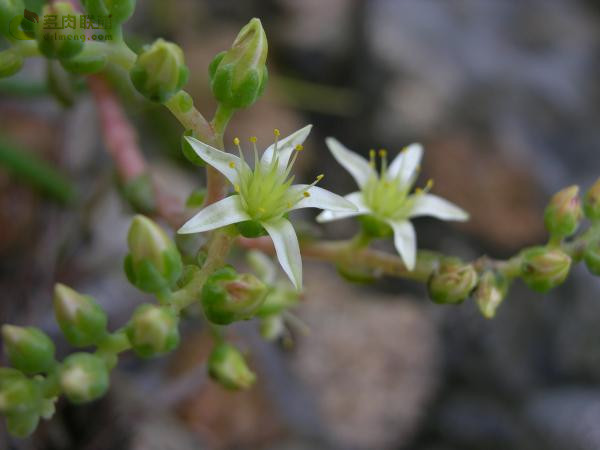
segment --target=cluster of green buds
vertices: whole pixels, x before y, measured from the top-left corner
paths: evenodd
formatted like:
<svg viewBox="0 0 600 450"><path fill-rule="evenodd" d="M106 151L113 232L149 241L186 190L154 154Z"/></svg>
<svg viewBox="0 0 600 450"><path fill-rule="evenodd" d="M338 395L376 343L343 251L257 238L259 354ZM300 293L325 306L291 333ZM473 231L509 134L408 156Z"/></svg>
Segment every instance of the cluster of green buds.
<svg viewBox="0 0 600 450"><path fill-rule="evenodd" d="M209 67L209 73L213 95L222 106L231 109L246 108L253 104L263 93L267 84L268 76L266 61L268 50L268 45L265 32L259 19L253 18L240 32L229 50L221 52L214 58Z"/></svg>

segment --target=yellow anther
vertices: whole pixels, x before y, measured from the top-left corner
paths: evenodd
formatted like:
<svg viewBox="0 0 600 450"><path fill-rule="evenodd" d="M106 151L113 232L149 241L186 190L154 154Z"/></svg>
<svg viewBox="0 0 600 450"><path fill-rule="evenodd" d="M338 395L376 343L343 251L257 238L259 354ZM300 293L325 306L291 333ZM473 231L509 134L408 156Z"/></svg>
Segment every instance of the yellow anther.
<svg viewBox="0 0 600 450"><path fill-rule="evenodd" d="M378 151L380 157L383 158L387 155L387 151L384 149L380 149L379 152Z"/></svg>
<svg viewBox="0 0 600 450"><path fill-rule="evenodd" d="M316 178L317 181L319 181L324 178L324 174L319 174Z"/></svg>
<svg viewBox="0 0 600 450"><path fill-rule="evenodd" d="M305 191L306 192L303 192L304 197L308 198L308 196L309 198L311 194L309 192Z"/></svg>
<svg viewBox="0 0 600 450"><path fill-rule="evenodd" d="M276 128L275 130L274 128L274 135L275 137L279 137L280 135L280 130Z"/></svg>
<svg viewBox="0 0 600 450"><path fill-rule="evenodd" d="M257 141L257 137L255 136L253 136L249 138L249 141L252 143L256 143Z"/></svg>
<svg viewBox="0 0 600 450"><path fill-rule="evenodd" d="M434 184L434 180L433 179L429 179L426 184L426 185L425 189L429 190L433 188Z"/></svg>
<svg viewBox="0 0 600 450"><path fill-rule="evenodd" d="M228 164L230 168L235 168L235 164L232 160L231 162L228 163L230 164Z"/></svg>
<svg viewBox="0 0 600 450"><path fill-rule="evenodd" d="M235 184L234 187L235 192L239 193L240 191L240 186L237 184Z"/></svg>
<svg viewBox="0 0 600 450"><path fill-rule="evenodd" d="M296 144L295 150L298 151L302 151L304 149L303 145L299 144L297 146Z"/></svg>
<svg viewBox="0 0 600 450"><path fill-rule="evenodd" d="M415 193L417 194L421 194L423 193L423 189L422 189L418 187L416 188L415 189Z"/></svg>
<svg viewBox="0 0 600 450"><path fill-rule="evenodd" d="M233 140L233 142L235 146L239 146L240 145L240 141L238 137L235 137Z"/></svg>

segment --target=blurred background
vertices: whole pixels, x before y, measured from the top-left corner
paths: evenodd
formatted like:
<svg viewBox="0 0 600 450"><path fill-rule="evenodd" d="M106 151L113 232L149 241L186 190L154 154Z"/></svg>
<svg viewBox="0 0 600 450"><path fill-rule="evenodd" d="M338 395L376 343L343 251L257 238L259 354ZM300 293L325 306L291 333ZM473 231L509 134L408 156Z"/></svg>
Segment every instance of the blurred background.
<svg viewBox="0 0 600 450"><path fill-rule="evenodd" d="M298 164L303 180L324 172L323 186L345 195L355 189L352 179L336 164L323 143L330 134L364 155L373 146L395 153L412 141L422 141L426 149L421 181L436 179L434 191L469 210L473 220L461 226L425 219L416 221L419 246L469 258L485 253L503 259L526 246L545 241L541 212L552 193L569 184L590 185L600 174L600 57L600 8L595 0L245 0L180 0L176 2L144 0L127 27L134 47L163 36L182 45L192 74L187 87L200 110L209 116L215 106L207 86L207 67L214 54L229 47L241 26L253 17L261 18L269 39L270 84L264 97L252 108L235 115L227 140L255 135L266 148L276 127L286 135L307 123L316 124ZM184 322L181 348L165 359L142 361L126 353L113 376L109 395L95 404L73 407L61 399L57 414L26 441L12 441L0 427L0 449L119 449L221 449L592 450L600 449L600 281L578 266L567 283L544 297L517 283L493 321L482 318L471 300L457 307L432 305L422 285L388 278L363 288L345 284L330 266L305 262L306 295L297 313L311 330L309 334L293 332L293 345L263 343L253 322L232 326L231 337L247 354L259 377L252 390L229 393L207 379L203 363L211 345L210 335L196 319ZM70 351L55 325L51 308L52 285L59 280L95 297L109 311L112 328L122 325L146 296L129 286L121 269L128 224L133 214L119 194L112 164L104 150L93 101L84 86L58 102L47 89L45 61L32 59L18 76L0 82L0 146L46 162L61 175L44 182L21 178L4 156L0 164L0 323L37 324L56 338L61 354ZM164 108L139 101L127 104L128 115L139 130L142 147L162 185L182 200L201 183L203 174L184 162L179 150L180 128ZM309 232L332 238L350 237L356 226L350 219L328 227L305 226ZM74 191L77 201L65 203Z"/></svg>

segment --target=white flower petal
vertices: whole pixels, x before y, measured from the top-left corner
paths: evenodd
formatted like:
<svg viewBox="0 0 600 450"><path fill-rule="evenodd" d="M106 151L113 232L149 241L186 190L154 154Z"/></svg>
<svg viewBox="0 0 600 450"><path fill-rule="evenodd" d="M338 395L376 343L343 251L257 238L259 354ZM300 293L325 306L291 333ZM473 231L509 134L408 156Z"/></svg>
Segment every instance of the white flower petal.
<svg viewBox="0 0 600 450"><path fill-rule="evenodd" d="M190 136L189 135L186 139L198 156L204 160L208 164L216 169L221 173L233 184L239 184L239 179L236 167L239 169L242 164L247 166L245 162L238 157L224 151L219 150L196 139Z"/></svg>
<svg viewBox="0 0 600 450"><path fill-rule="evenodd" d="M370 211L368 207L364 204L363 196L361 192L355 192L345 196L344 198L352 203L357 207L357 211L350 211L340 212L328 210L324 211L316 217L317 222L323 223L338 220L352 217L369 213Z"/></svg>
<svg viewBox="0 0 600 450"><path fill-rule="evenodd" d="M279 140L277 144L277 152L279 156L278 164L279 170L284 170L286 167L293 152L297 145L301 145L306 139L312 128L312 125L308 125L284 138ZM261 163L267 165L271 163L274 156L275 144L271 144L264 152L261 158Z"/></svg>
<svg viewBox="0 0 600 450"><path fill-rule="evenodd" d="M282 217L275 220L261 223L271 237L276 251L277 257L283 269L297 289L300 290L302 286L302 264L300 250L298 240L294 229L291 223L286 219Z"/></svg>
<svg viewBox="0 0 600 450"><path fill-rule="evenodd" d="M376 173L369 163L364 158L348 149L337 140L329 136L326 140L327 145L337 162L345 168L353 177L360 188L363 187L371 176L376 176Z"/></svg>
<svg viewBox="0 0 600 450"><path fill-rule="evenodd" d="M390 221L386 222L392 227L394 234L394 241L395 247L408 270L412 271L414 269L416 262L416 251L417 247L415 230L411 222L406 220L400 221Z"/></svg>
<svg viewBox="0 0 600 450"><path fill-rule="evenodd" d="M311 208L310 207L339 212L357 212L358 208L350 201L341 196L338 195L317 186L308 187L310 185L302 184L290 186L290 191L295 191L299 192L307 191L310 195L309 197L305 197L290 209Z"/></svg>
<svg viewBox="0 0 600 450"><path fill-rule="evenodd" d="M245 211L242 206L239 195L233 195L204 208L182 226L178 231L179 234L186 234L203 232L250 219L250 217Z"/></svg>
<svg viewBox="0 0 600 450"><path fill-rule="evenodd" d="M387 173L389 178L395 178L399 175L400 182L404 184L414 181L417 169L422 159L423 149L422 145L417 143L413 143L400 152L392 162L389 167Z"/></svg>
<svg viewBox="0 0 600 450"><path fill-rule="evenodd" d="M438 196L430 194L420 195L416 200L409 217L430 216L443 220L448 220L465 221L469 219L469 214L458 206Z"/></svg>

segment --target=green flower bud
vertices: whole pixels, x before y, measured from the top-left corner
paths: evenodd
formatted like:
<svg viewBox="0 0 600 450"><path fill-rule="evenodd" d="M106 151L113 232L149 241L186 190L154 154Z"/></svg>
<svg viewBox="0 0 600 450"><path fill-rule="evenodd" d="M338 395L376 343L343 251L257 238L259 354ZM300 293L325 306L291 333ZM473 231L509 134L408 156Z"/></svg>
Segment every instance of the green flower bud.
<svg viewBox="0 0 600 450"><path fill-rule="evenodd" d="M136 215L133 220L128 233L128 244L130 252L125 259L125 271L130 282L145 292L156 293L162 292L173 287L179 278L183 269L181 256L174 243L159 226L147 217L140 215Z"/></svg>
<svg viewBox="0 0 600 450"><path fill-rule="evenodd" d="M0 78L9 77L19 72L23 65L24 60L20 55L9 49L8 50L0 51Z"/></svg>
<svg viewBox="0 0 600 450"><path fill-rule="evenodd" d="M15 413L7 415L6 420L7 431L13 436L19 438L25 438L31 435L36 429L39 422L40 415L35 411L24 411L26 412Z"/></svg>
<svg viewBox="0 0 600 450"><path fill-rule="evenodd" d="M73 57L82 51L84 46L84 41L82 38L84 31L80 27L79 15L70 2L56 2L54 3L45 5L42 12L42 16L47 17L56 17L56 22L59 27L64 23L69 23L73 25L71 26L59 29L51 29L45 28L44 21L40 21L36 26L36 36L40 52L49 58L66 59Z"/></svg>
<svg viewBox="0 0 600 450"><path fill-rule="evenodd" d="M209 73L213 94L219 103L229 108L235 109L249 107L263 94L268 78L268 73L265 65L268 51L268 45L266 35L259 19L254 18L242 28L232 46L229 50L220 53L214 58L209 67Z"/></svg>
<svg viewBox="0 0 600 450"><path fill-rule="evenodd" d="M131 17L135 10L136 2L135 0L83 0L82 2L88 14L92 16L108 17L110 16L113 25L124 23L126 21Z"/></svg>
<svg viewBox="0 0 600 450"><path fill-rule="evenodd" d="M109 384L109 372L103 359L96 355L84 352L72 354L65 359L61 368L59 380L61 388L64 393L71 402L77 404L90 402L104 395L108 388Z"/></svg>
<svg viewBox="0 0 600 450"><path fill-rule="evenodd" d="M29 374L47 372L54 364L54 356L55 348L51 339L39 329L32 327L21 327L10 325L2 325L2 335L4 343L4 348L12 365L17 369Z"/></svg>
<svg viewBox="0 0 600 450"><path fill-rule="evenodd" d="M558 248L535 247L524 251L522 257L521 275L526 284L533 290L544 293L564 282L569 272L571 264L571 257Z"/></svg>
<svg viewBox="0 0 600 450"><path fill-rule="evenodd" d="M495 316L497 308L505 298L508 288L508 281L501 275L491 271L487 271L480 277L479 282L475 291L474 296L477 305L481 313L485 318L490 319Z"/></svg>
<svg viewBox="0 0 600 450"><path fill-rule="evenodd" d="M545 211L544 218L545 225L551 236L560 237L567 237L575 233L583 216L579 194L579 187L574 185L560 191L553 196Z"/></svg>
<svg viewBox="0 0 600 450"><path fill-rule="evenodd" d="M157 356L171 351L176 348L179 342L178 319L174 312L167 308L148 304L144 304L136 309L130 322L127 327L126 332L133 349L140 356L146 358Z"/></svg>
<svg viewBox="0 0 600 450"><path fill-rule="evenodd" d="M438 269L432 275L428 283L428 289L430 297L435 303L444 304L458 304L465 300L471 293L477 284L478 280L478 275L474 268L471 264L465 264L458 260L445 260Z"/></svg>
<svg viewBox="0 0 600 450"><path fill-rule="evenodd" d="M211 353L208 360L208 366L209 376L226 388L234 390L241 389L248 389L255 381L256 377L254 373L249 369L243 356L235 347L226 343L221 343L216 346Z"/></svg>
<svg viewBox="0 0 600 450"><path fill-rule="evenodd" d="M134 66L130 72L130 76L134 85L139 92L150 100L163 103L170 99L170 98L183 88L188 79L189 71L184 62L184 55L180 47L173 43L168 42L162 39L158 39L150 46L146 46L138 57Z"/></svg>
<svg viewBox="0 0 600 450"><path fill-rule="evenodd" d="M8 415L38 410L42 396L39 385L34 381L27 378L20 372L16 370L3 368L0 374L0 413Z"/></svg>
<svg viewBox="0 0 600 450"><path fill-rule="evenodd" d="M266 340L272 341L280 337L284 332L285 328L283 319L281 315L272 315L261 319L260 324L260 333L262 337Z"/></svg>
<svg viewBox="0 0 600 450"><path fill-rule="evenodd" d="M600 177L591 188L587 192L584 198L584 202L583 206L586 217L594 221L600 221Z"/></svg>
<svg viewBox="0 0 600 450"><path fill-rule="evenodd" d="M189 162L199 167L205 167L206 164L204 160L195 152L186 138L189 136L196 137L193 132L193 130L187 130L182 134L181 141L181 149L184 156Z"/></svg>
<svg viewBox="0 0 600 450"><path fill-rule="evenodd" d="M237 274L233 268L227 267L217 271L211 275L203 287L201 297L203 309L208 320L214 323L224 325L237 321L251 319L263 302L267 293L267 286L252 274Z"/></svg>
<svg viewBox="0 0 600 450"><path fill-rule="evenodd" d="M584 260L587 267L590 272L595 275L600 276L600 241L596 241L589 244L584 253Z"/></svg>
<svg viewBox="0 0 600 450"><path fill-rule="evenodd" d="M56 319L62 331L66 338L73 346L82 347L93 345L98 343L107 333L107 316L99 304L90 296L80 294L67 286L57 283L55 286L53 302L54 310Z"/></svg>
<svg viewBox="0 0 600 450"><path fill-rule="evenodd" d="M360 223L363 231L366 235L372 238L385 238L389 237L393 235L393 231L391 227L386 223L371 215L364 215L357 217Z"/></svg>

